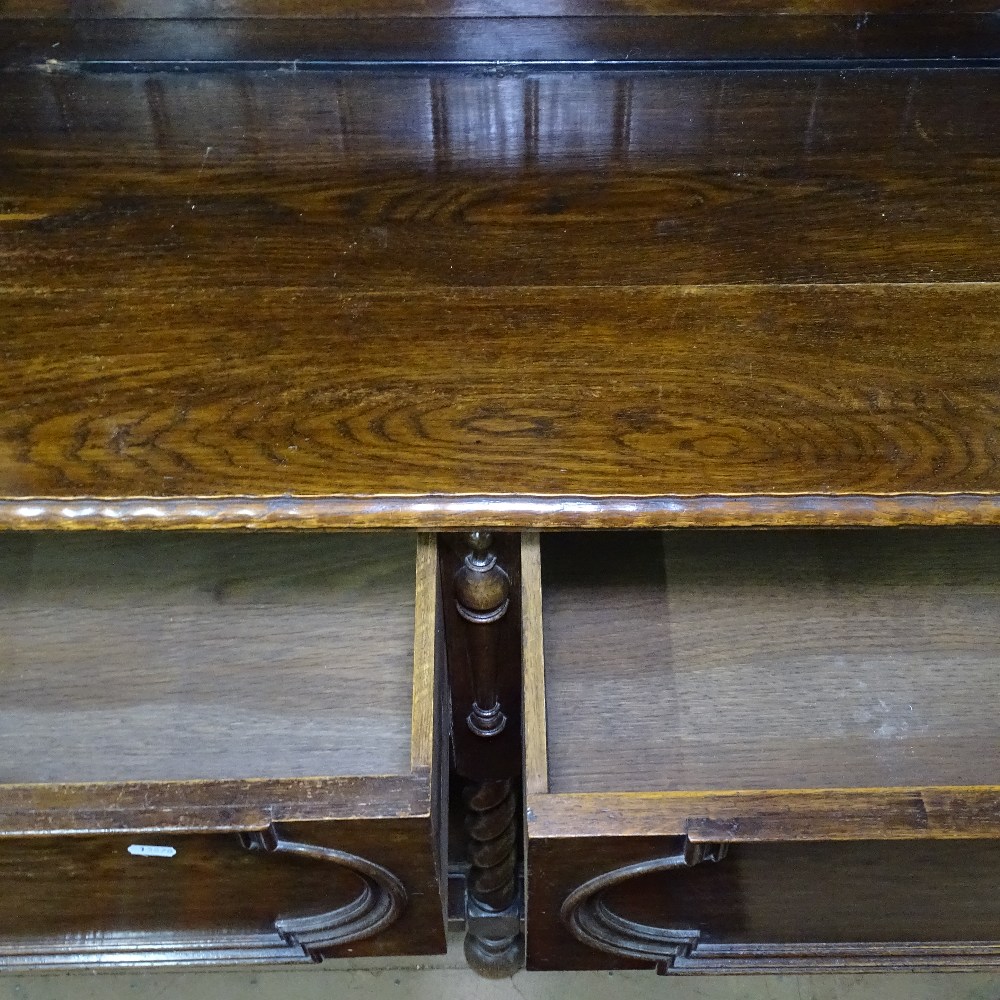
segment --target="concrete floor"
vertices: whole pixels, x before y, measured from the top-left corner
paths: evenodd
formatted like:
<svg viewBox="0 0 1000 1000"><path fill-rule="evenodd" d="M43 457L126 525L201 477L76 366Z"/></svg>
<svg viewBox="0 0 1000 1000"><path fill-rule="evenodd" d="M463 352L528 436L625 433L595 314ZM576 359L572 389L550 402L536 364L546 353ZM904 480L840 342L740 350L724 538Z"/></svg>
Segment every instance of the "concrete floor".
<svg viewBox="0 0 1000 1000"><path fill-rule="evenodd" d="M588 1000L605 997L620 1000L864 1000L1000 1000L1000 975L950 974L839 976L784 976L660 978L651 973L521 973L511 980L496 982L483 981L464 968L458 939L447 956L430 959L418 966L408 959L381 963L381 967L360 969L349 963L328 963L319 967L273 971L246 970L189 972L7 974L0 976L0 1000L177 1000L338 1000L343 997L376 1000Z"/></svg>

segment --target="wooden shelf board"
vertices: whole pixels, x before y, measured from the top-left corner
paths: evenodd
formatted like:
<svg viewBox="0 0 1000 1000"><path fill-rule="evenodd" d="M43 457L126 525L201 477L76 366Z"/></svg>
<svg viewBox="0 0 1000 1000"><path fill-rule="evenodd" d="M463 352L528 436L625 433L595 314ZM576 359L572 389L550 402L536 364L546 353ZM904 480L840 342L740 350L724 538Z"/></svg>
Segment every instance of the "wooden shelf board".
<svg viewBox="0 0 1000 1000"><path fill-rule="evenodd" d="M0 109L0 306L5 336L0 381L0 525L5 527L268 526L350 527L499 525L1000 523L997 428L1000 291L992 265L1000 247L995 130L1000 76L991 72L721 73L537 74L502 80L467 74L6 74Z"/></svg>

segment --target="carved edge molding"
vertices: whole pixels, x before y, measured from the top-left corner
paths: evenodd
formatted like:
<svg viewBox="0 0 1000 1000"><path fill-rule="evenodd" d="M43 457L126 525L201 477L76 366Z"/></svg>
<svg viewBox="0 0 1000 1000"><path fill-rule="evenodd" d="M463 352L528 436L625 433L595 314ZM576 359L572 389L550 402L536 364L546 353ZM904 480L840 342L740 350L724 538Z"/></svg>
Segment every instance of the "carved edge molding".
<svg viewBox="0 0 1000 1000"><path fill-rule="evenodd" d="M248 835L243 839L248 848L282 854L291 854L333 863L350 870L361 878L363 886L361 893L351 902L334 910L308 917L278 918L275 923L276 931L293 947L298 947L306 954L372 937L389 927L399 918L407 902L407 894L402 882L387 869L359 856L331 848L284 840L271 829Z"/></svg>
<svg viewBox="0 0 1000 1000"><path fill-rule="evenodd" d="M604 897L607 891L634 878L722 860L727 852L727 844L694 844L688 839L676 854L624 866L592 878L567 895L559 914L574 936L585 945L613 955L656 964L658 973L727 973L826 972L988 970L1000 968L1000 942L910 942L700 943L700 932L695 929L668 929L627 919L610 908Z"/></svg>
<svg viewBox="0 0 1000 1000"><path fill-rule="evenodd" d="M853 526L1000 525L1000 496L993 493L901 493L895 494L713 494L698 495L460 494L172 497L30 497L0 498L0 529L99 528L103 530L147 528L414 528L426 531L466 530L484 521L496 529L769 526Z"/></svg>
<svg viewBox="0 0 1000 1000"><path fill-rule="evenodd" d="M211 935L183 932L150 932L110 934L85 940L31 940L20 943L0 943L0 968L116 968L234 964L279 964L319 962L321 951L375 936L391 926L403 912L408 898L402 882L390 871L362 857L331 848L282 839L272 827L267 830L239 835L242 844L249 850L295 855L328 862L353 871L362 881L362 889L354 900L336 909L305 917L278 917L273 932L218 932Z"/></svg>
<svg viewBox="0 0 1000 1000"><path fill-rule="evenodd" d="M615 955L631 959L672 965L677 958L687 956L698 943L700 933L696 930L667 929L626 919L613 911L607 904L604 897L607 891L629 880L647 875L689 867L705 861L719 861L725 856L725 844L695 844L686 839L683 847L675 854L625 866L592 878L569 894L561 907L560 916L575 937L585 945Z"/></svg>

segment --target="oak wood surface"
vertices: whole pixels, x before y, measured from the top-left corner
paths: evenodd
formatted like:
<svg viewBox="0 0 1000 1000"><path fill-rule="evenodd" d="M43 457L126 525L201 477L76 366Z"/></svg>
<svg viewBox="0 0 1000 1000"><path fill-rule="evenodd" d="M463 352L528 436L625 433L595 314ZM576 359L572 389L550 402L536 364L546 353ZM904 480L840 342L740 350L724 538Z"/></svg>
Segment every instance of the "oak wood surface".
<svg viewBox="0 0 1000 1000"><path fill-rule="evenodd" d="M966 73L544 74L494 80L460 74L7 75L0 107L0 256L4 365L0 373L0 522L9 526L133 524L395 525L595 523L714 517L726 523L996 520L996 315L996 74Z"/></svg>
<svg viewBox="0 0 1000 1000"><path fill-rule="evenodd" d="M993 840L950 842L868 842L736 845L723 860L629 881L607 895L607 903L622 917L672 929L688 929L700 932L688 971L695 971L700 946L731 944L785 944L793 957L796 945L819 944L811 959L802 947L798 972L827 968L859 969L885 951L890 969L892 949L904 943L926 943L932 968L933 942L956 942L951 967L982 968L997 966L996 935L999 917L996 877L1000 842ZM528 912L528 969L635 968L636 963L589 948L575 940L559 919L559 909L568 894L587 879L627 864L671 854L676 850L676 838L609 838L530 841ZM735 971L768 971L768 963L750 961ZM900 957L895 966L901 971L917 959Z"/></svg>
<svg viewBox="0 0 1000 1000"><path fill-rule="evenodd" d="M809 14L907 13L938 16L948 12L974 12L993 13L993 8L982 0L960 0L945 5L938 0L868 0L863 4L855 0L715 0L699 3L694 0L511 0L324 0L308 4L303 0L115 0L5 0L0 6L0 19L41 18L63 18L82 20L97 18L130 19L214 19L249 18L270 20L285 18L347 18L368 19L401 16L438 19L452 17L486 18L507 17L531 18L548 17L573 18L620 14L632 16L656 16L752 13L757 14Z"/></svg>
<svg viewBox="0 0 1000 1000"><path fill-rule="evenodd" d="M414 536L143 535L0 536L0 674L4 696L0 780L3 784L406 774L410 772L414 631ZM434 691L424 684L420 695L430 702Z"/></svg>
<svg viewBox="0 0 1000 1000"><path fill-rule="evenodd" d="M296 71L327 67L368 67L383 63L477 67L488 72L554 64L584 68L727 60L736 62L814 60L876 67L893 61L952 70L963 61L996 68L998 27L994 16L971 3L944 11L891 9L891 2L856 8L835 0L810 11L783 3L770 10L752 0L742 10L721 0L716 13L679 3L669 16L650 16L614 2L596 16L506 16L502 10L485 15L425 17L386 7L387 16L369 17L78 18L2 19L6 31L0 37L0 66L37 67L47 72L165 68L182 70L227 69L240 63Z"/></svg>
<svg viewBox="0 0 1000 1000"><path fill-rule="evenodd" d="M390 776L354 776L346 778L314 778L93 783L3 785L0 837L75 835L95 833L188 832L236 832L265 830L271 823L427 817L432 788L428 769L421 769L410 774Z"/></svg>
<svg viewBox="0 0 1000 1000"><path fill-rule="evenodd" d="M898 788L790 789L746 791L565 793L547 794L528 789L528 833L531 838L686 836L694 843L768 842L866 840L966 839L995 838L1000 832L1000 785L985 786Z"/></svg>
<svg viewBox="0 0 1000 1000"><path fill-rule="evenodd" d="M437 569L437 538L433 535L424 533L417 536L414 601L413 676L413 690L411 699L410 754L411 770L435 767L441 733L438 703L443 695L437 671L438 662L439 602L440 585Z"/></svg>
<svg viewBox="0 0 1000 1000"><path fill-rule="evenodd" d="M993 376L1000 291L991 285L914 287L521 290L514 304L503 290L365 296L359 303L318 291L290 302L244 289L240 307L256 317L252 331L209 290L161 303L162 318L145 293L74 292L22 297L8 319L7 363L0 375L0 391L10 403L2 418L0 490L8 496L237 496L281 490L293 494L467 493L640 494L994 492L1000 482L993 453L999 393ZM124 322L144 325L143 348L119 332ZM80 328L87 329L86 343L64 352ZM71 330L51 330L60 315L70 318ZM507 358L516 359L516 378L503 376Z"/></svg>
<svg viewBox="0 0 1000 1000"><path fill-rule="evenodd" d="M995 713L1000 640L995 609L1000 588L995 531L872 532L689 532L617 535L547 535L542 538L542 585L550 791L587 792L993 784L996 780L1000 748Z"/></svg>
<svg viewBox="0 0 1000 1000"><path fill-rule="evenodd" d="M236 834L182 834L148 831L122 835L17 838L0 841L0 965L51 967L107 966L169 962L171 950L182 965L223 960L209 949L188 959L174 941L177 934L217 942L219 952L231 951L227 961L239 961L240 935L274 929L275 919L317 915L351 902L363 887L357 875L330 861L292 855L245 850ZM399 919L375 937L327 950L328 955L426 954L444 951L444 927L434 843L427 815L408 819L327 823L290 823L281 828L284 837L349 853L379 864L402 880L408 898ZM176 853L171 858L130 854L129 845L172 847ZM277 947L271 960L285 960Z"/></svg>
<svg viewBox="0 0 1000 1000"><path fill-rule="evenodd" d="M522 648L524 739L524 786L527 797L548 793L547 725L545 685L540 542L538 532L525 532L521 534L522 612Z"/></svg>

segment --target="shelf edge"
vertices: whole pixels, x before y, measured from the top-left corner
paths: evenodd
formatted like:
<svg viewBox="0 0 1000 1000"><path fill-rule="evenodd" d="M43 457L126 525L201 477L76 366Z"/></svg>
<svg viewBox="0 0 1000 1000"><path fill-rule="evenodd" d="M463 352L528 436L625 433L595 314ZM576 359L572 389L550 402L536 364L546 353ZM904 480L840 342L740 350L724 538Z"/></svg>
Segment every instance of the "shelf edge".
<svg viewBox="0 0 1000 1000"><path fill-rule="evenodd" d="M458 530L482 527L529 529L720 527L855 527L1000 525L1000 493L909 493L903 494L562 495L439 494L141 498L0 498L0 530L285 529L388 529Z"/></svg>

